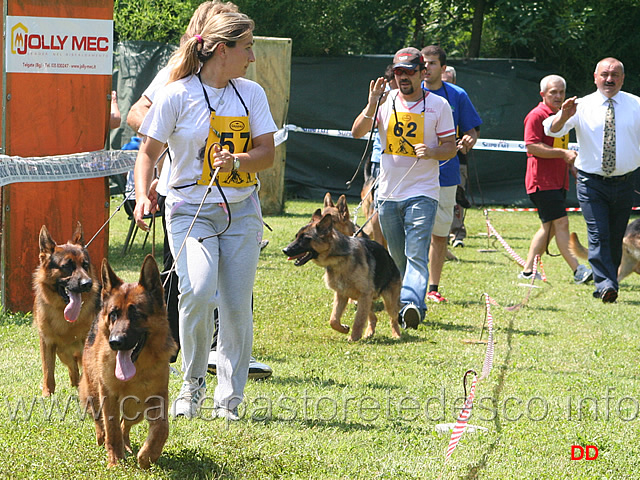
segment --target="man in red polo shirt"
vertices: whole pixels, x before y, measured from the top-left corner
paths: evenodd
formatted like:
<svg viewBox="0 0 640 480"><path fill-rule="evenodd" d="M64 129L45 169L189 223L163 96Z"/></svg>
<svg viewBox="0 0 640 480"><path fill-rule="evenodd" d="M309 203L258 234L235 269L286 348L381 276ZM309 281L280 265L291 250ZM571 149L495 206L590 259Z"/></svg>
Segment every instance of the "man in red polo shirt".
<svg viewBox="0 0 640 480"><path fill-rule="evenodd" d="M544 254L552 237L555 236L557 246L573 273L574 282L578 284L584 283L592 279L592 272L590 268L581 264L569 250L569 224L565 206L566 194L569 187L569 174L578 152L568 149L569 134L557 139L544 134L543 120L558 112L565 98L566 90L566 81L558 75L550 75L543 78L540 83L540 93L542 100L524 119L524 136L527 149L527 166L525 184L527 193L537 208L542 225L532 239L527 259L519 278L527 279L531 278L535 256Z"/></svg>

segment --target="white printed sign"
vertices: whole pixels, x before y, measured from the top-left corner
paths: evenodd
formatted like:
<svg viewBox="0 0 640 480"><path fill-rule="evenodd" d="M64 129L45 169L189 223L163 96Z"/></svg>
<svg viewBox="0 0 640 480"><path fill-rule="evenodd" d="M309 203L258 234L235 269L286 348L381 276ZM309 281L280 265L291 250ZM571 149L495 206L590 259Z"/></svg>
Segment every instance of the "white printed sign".
<svg viewBox="0 0 640 480"><path fill-rule="evenodd" d="M113 20L81 19L46 17L6 16L6 48L5 53L6 73L34 73L111 75L113 56Z"/></svg>

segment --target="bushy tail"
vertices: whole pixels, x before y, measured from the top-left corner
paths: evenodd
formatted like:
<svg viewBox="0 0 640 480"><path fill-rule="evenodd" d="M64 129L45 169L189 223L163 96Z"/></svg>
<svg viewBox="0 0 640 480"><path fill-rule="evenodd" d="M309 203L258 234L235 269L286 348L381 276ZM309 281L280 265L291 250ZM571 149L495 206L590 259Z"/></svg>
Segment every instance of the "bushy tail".
<svg viewBox="0 0 640 480"><path fill-rule="evenodd" d="M580 242L576 233L572 232L570 235L569 244L569 249L572 254L577 257L584 259L588 259L588 251Z"/></svg>

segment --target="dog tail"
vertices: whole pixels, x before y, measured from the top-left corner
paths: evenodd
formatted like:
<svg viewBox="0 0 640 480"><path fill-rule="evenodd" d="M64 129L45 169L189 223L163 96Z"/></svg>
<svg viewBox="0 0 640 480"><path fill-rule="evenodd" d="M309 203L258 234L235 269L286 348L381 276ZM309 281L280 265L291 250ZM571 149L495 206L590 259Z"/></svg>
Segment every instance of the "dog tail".
<svg viewBox="0 0 640 480"><path fill-rule="evenodd" d="M572 232L570 235L569 244L569 249L572 254L577 257L584 259L588 259L588 251L580 242L576 233Z"/></svg>

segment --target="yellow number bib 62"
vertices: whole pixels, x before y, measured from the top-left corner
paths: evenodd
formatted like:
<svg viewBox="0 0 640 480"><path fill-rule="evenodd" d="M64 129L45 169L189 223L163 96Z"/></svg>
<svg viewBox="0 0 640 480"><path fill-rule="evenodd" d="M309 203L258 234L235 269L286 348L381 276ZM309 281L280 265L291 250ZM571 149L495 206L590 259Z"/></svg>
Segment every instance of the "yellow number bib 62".
<svg viewBox="0 0 640 480"><path fill-rule="evenodd" d="M415 151L412 146L420 143L424 143L423 133L424 117L424 113L398 112L396 116L391 114L387 131L386 144L384 152L389 154L413 157L416 157Z"/></svg>

